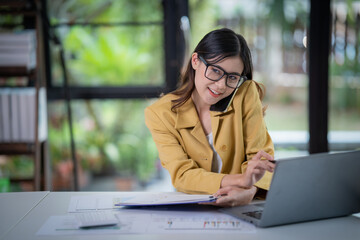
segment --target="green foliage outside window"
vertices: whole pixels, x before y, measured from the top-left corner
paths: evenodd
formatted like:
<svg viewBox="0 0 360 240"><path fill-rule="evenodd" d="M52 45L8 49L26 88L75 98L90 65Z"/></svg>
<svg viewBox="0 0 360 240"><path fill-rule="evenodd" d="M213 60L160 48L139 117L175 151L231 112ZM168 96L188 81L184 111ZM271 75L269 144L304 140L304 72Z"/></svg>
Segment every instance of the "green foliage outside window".
<svg viewBox="0 0 360 240"><path fill-rule="evenodd" d="M56 28L56 33L61 39L65 48L65 55L72 85L85 85L89 86L114 85L160 85L164 82L163 63L164 53L163 48L162 7L160 1L65 1L63 4L49 3L52 25L66 22L89 23L89 25L61 26ZM54 61L53 74L56 85L62 85L61 72L58 61ZM54 59L59 58L55 48L53 52ZM83 8L84 3L90 7ZM90 24L106 24L100 26ZM142 22L146 25L137 25Z"/></svg>
<svg viewBox="0 0 360 240"><path fill-rule="evenodd" d="M71 74L71 85L89 85L93 86L106 85L161 85L164 79L163 72L163 65L161 61L163 56L162 43L162 28L155 26L147 27L113 28L88 29L81 27L75 27L71 29L64 39L64 43L67 55L67 64Z"/></svg>
<svg viewBox="0 0 360 240"><path fill-rule="evenodd" d="M133 177L143 183L145 183L153 178L157 172L156 166L158 160L156 147L144 123L143 110L149 103L143 100L105 100L101 101L75 101L72 106L77 112L73 115L74 120L73 124L77 159L83 169L88 170L95 176L110 176ZM56 167L64 162L70 162L71 157L70 148L70 139L63 102L56 103L51 103L51 122L52 126L49 130L49 137L51 145L51 155L54 166L55 174L58 174Z"/></svg>
<svg viewBox="0 0 360 240"><path fill-rule="evenodd" d="M163 22L161 1L65 1L61 3L52 1L48 3L52 24L58 24L71 21L79 22L108 23L112 24L98 27L77 25L72 27L64 26L58 27L56 31L64 46L69 79L72 86L94 86L155 85L162 85L164 81L164 50L162 20ZM144 109L149 103L145 100L73 100L72 104L73 114L73 125L77 158L82 169L86 169L96 176L117 176L134 177L139 181L145 183L155 176L158 158L156 147L145 125L143 114ZM69 127L67 120L64 103L61 101L49 103L49 130L50 152L54 167L55 175L72 175L71 168L62 166L71 163ZM62 74L60 66L58 49L53 46L52 51L53 66L52 73L55 85L62 85ZM116 25L111 23L134 23L136 22L155 22L155 25Z"/></svg>

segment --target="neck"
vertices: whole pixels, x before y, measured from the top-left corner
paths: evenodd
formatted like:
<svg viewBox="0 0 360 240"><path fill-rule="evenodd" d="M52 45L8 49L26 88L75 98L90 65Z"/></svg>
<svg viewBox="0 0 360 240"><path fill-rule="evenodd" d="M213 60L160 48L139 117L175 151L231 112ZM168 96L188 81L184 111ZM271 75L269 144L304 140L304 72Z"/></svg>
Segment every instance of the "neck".
<svg viewBox="0 0 360 240"><path fill-rule="evenodd" d="M197 111L200 116L202 112L203 113L211 111L210 110L210 105L207 104L202 101L202 100L196 92L196 90L194 90L191 96L191 97L193 101Z"/></svg>

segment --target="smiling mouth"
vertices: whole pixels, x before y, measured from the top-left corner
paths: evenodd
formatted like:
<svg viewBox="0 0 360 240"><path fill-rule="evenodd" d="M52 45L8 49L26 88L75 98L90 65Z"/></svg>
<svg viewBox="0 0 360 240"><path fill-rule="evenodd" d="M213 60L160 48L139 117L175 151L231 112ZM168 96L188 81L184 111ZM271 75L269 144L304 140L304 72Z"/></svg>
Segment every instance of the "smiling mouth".
<svg viewBox="0 0 360 240"><path fill-rule="evenodd" d="M209 88L208 88L210 93L212 96L217 98L218 97L222 94L220 93Z"/></svg>

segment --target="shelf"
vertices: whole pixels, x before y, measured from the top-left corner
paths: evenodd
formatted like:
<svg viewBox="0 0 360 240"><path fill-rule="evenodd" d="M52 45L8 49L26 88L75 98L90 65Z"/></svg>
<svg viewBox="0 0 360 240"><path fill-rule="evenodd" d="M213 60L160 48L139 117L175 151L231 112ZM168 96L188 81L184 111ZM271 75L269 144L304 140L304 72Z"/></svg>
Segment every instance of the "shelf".
<svg viewBox="0 0 360 240"><path fill-rule="evenodd" d="M0 3L0 15L15 15L32 16L36 16L37 13L32 4L30 6L28 1L14 0L11 1L7 0L1 0Z"/></svg>
<svg viewBox="0 0 360 240"><path fill-rule="evenodd" d="M25 154L23 155L30 154L34 154L35 152L35 143L0 143L0 155L14 155Z"/></svg>
<svg viewBox="0 0 360 240"><path fill-rule="evenodd" d="M31 16L35 16L36 14L36 12L31 10L13 10L9 11L5 10L0 10L0 15L14 15Z"/></svg>
<svg viewBox="0 0 360 240"><path fill-rule="evenodd" d="M0 7L12 7L12 8L16 7L20 7L25 8L27 4L27 2L23 0L1 0L0 3Z"/></svg>
<svg viewBox="0 0 360 240"><path fill-rule="evenodd" d="M35 109L31 108L31 115L28 111L25 116L35 115L35 121L30 123L34 128L35 133L39 135L39 104L40 92L46 91L43 85L46 80L42 81L42 73L44 73L43 64L44 55L42 37L44 33L42 18L41 17L42 1L38 0L0 0L0 16L10 16L12 21L7 21L5 25L7 33L10 27L16 27L11 31L16 32L18 27L22 26L23 30L30 29L33 31L24 39L24 46L29 47L30 52L18 50L19 53L28 53L22 57L21 55L21 60L30 60L28 61L21 61L15 62L16 57L12 66L0 66L0 88L6 88L5 92L11 94L5 94L4 98L9 107L2 112L8 111L4 115L14 113L12 118L16 117L17 112L20 117L20 111L25 112L24 104L16 104L20 101L17 94L10 95L14 92L12 88L16 91L21 92L16 88L31 87L35 88L35 98L30 101L35 103ZM9 155L13 156L20 155L27 155L33 159L34 171L33 175L29 178L19 176L19 178L11 179L11 182L33 182L33 189L38 191L50 188L50 179L51 170L47 158L47 139L41 140L37 137L32 137L27 139L34 141L20 142L0 142L0 155ZM46 97L42 105L42 109L46 109ZM7 135L7 140L19 140L19 138L12 138ZM43 127L46 120L46 114L41 123ZM11 65L11 62L3 61L3 64ZM0 23L0 29L5 29L3 28ZM6 122L9 126L11 122ZM8 159L10 162L13 158Z"/></svg>
<svg viewBox="0 0 360 240"><path fill-rule="evenodd" d="M10 178L10 181L14 183L27 182L32 182L35 180L31 177L27 177L29 178Z"/></svg>
<svg viewBox="0 0 360 240"><path fill-rule="evenodd" d="M35 69L28 69L27 67L23 66L16 67L14 66L7 66L9 67L4 66L0 66L0 77L32 77L35 73Z"/></svg>

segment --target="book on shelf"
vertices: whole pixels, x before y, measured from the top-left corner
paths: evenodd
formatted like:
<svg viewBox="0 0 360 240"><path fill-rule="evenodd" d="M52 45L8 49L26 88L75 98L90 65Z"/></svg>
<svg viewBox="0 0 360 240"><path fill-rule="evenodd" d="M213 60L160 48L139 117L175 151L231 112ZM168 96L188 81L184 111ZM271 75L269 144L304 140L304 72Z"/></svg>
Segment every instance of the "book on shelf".
<svg viewBox="0 0 360 240"><path fill-rule="evenodd" d="M0 67L4 68L9 67L25 67L28 69L32 69L36 67L36 34L35 30L25 30L17 32L6 32L0 33Z"/></svg>
<svg viewBox="0 0 360 240"><path fill-rule="evenodd" d="M35 138L36 120L36 90L33 86L28 88L0 88L0 143L9 143L13 142L22 143L20 142L29 143L34 142ZM46 92L44 88L39 88L38 117L38 137L39 141L44 141L47 137L47 120L46 97Z"/></svg>
<svg viewBox="0 0 360 240"><path fill-rule="evenodd" d="M10 107L11 133L11 140L14 142L20 142L20 122L19 115L20 117L19 103L20 97L19 99L20 94L19 89L14 89L12 93L10 93Z"/></svg>
<svg viewBox="0 0 360 240"><path fill-rule="evenodd" d="M47 102L46 89L43 87L39 89L39 110L38 115L39 119L38 124L38 131L39 135L38 137L40 141L43 141L47 139L47 132L48 128L47 121L47 107L46 100Z"/></svg>
<svg viewBox="0 0 360 240"><path fill-rule="evenodd" d="M27 30L14 31L2 32L0 34L0 45L6 44L10 42L11 42L18 45L27 45L28 43L35 44L36 44L36 30L31 29L27 29Z"/></svg>
<svg viewBox="0 0 360 240"><path fill-rule="evenodd" d="M8 89L0 89L0 99L1 111L2 111L0 115L1 120L0 120L2 125L0 126L2 130L2 137L0 141L9 142L11 139L11 134L9 126L10 126L10 90Z"/></svg>
<svg viewBox="0 0 360 240"><path fill-rule="evenodd" d="M2 120L3 122L1 115L0 118L0 139L3 139L3 132L2 125L3 127ZM0 114L2 114L2 106L1 95L0 98Z"/></svg>

